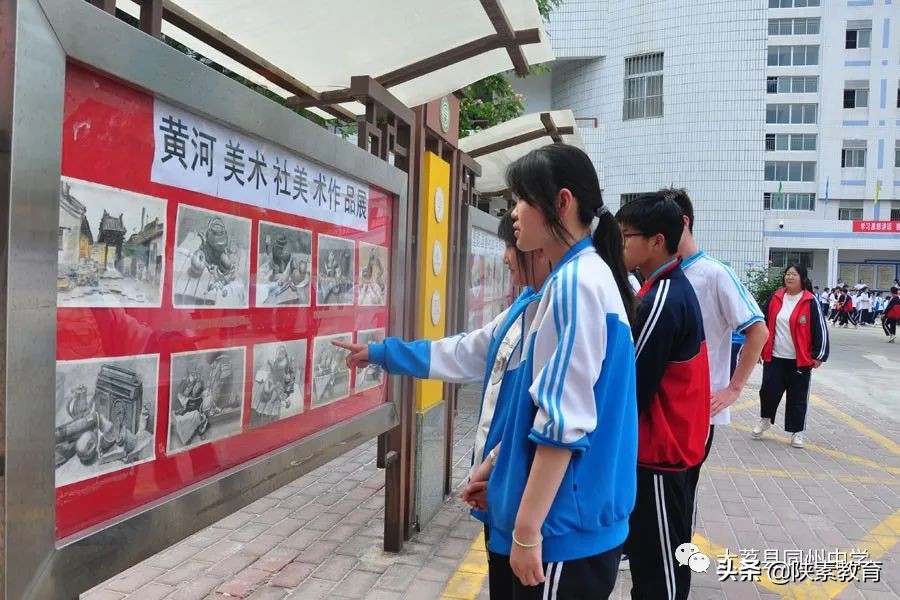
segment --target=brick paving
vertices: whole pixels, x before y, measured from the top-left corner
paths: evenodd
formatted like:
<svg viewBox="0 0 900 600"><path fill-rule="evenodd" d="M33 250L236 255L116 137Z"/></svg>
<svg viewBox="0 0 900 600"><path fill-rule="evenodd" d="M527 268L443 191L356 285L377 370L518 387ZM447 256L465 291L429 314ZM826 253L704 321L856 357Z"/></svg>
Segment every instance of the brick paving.
<svg viewBox="0 0 900 600"><path fill-rule="evenodd" d="M757 419L757 389L752 382L733 411L733 426L717 428L714 447L701 477L696 542L714 563L707 573L694 575L692 598L893 598L900 597L900 421L874 411L847 394L816 385L808 420L808 442L805 450L791 448L779 420L762 441L751 440L749 430ZM381 551L385 476L375 466L375 443L367 443L82 595L85 600L141 600L375 598L385 599L488 598L484 576L465 577L467 572L482 573L484 554L472 546L482 528L454 498L448 499L441 512L396 555ZM714 555L723 551L756 550L847 550L862 547L883 563L881 581L841 584L718 582ZM457 425L453 475L457 484L465 477L475 424L478 392L468 388L462 396ZM613 598L629 598L630 574L622 571Z"/></svg>

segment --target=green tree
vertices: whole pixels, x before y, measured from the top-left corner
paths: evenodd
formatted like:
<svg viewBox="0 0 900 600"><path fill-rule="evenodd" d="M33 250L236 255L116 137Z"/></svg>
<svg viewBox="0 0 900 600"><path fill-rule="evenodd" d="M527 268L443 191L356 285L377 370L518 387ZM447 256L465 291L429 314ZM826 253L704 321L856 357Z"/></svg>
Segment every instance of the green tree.
<svg viewBox="0 0 900 600"><path fill-rule="evenodd" d="M524 96L516 93L504 75L496 74L475 82L462 90L463 95L460 101L460 136L464 137L475 131L485 129L519 116L524 112ZM552 10L560 5L563 0L536 0L539 12L544 19L548 20ZM531 74L546 72L548 68L540 65L532 68Z"/></svg>
<svg viewBox="0 0 900 600"><path fill-rule="evenodd" d="M772 267L770 264L765 266L752 267L748 269L746 273L747 279L747 286L759 305L762 306L776 290L783 286L783 269L776 267Z"/></svg>

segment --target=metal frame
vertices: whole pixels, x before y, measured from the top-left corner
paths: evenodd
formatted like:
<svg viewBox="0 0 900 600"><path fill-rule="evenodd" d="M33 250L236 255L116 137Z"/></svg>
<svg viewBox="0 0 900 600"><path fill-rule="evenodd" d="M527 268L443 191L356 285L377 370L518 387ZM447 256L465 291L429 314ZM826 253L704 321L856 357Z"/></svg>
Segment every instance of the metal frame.
<svg viewBox="0 0 900 600"><path fill-rule="evenodd" d="M465 274L466 285L459 303L459 309L457 313L457 317L464 328L468 328L468 315L470 311L468 291L472 286L471 271L468 267L468 261L472 240L472 232L475 227L485 230L495 235L500 219L472 205L468 205L462 212L461 229L461 241L462 247L459 254L460 267Z"/></svg>
<svg viewBox="0 0 900 600"><path fill-rule="evenodd" d="M0 326L6 361L0 360L0 410L6 409L4 464L6 508L2 590L10 600L70 598L399 423L402 380L392 377L388 393L391 401L355 418L325 430L68 539L55 541L54 439L46 418L54 412L54 378L28 376L55 371L56 307L56 238L61 157L64 80L67 59L94 68L171 102L277 144L387 191L394 196L391 330L402 330L408 293L403 276L409 237L407 217L407 176L403 172L85 2L66 0L0 0L0 43L13 36L14 63L0 52L0 80L14 83L0 89Z"/></svg>

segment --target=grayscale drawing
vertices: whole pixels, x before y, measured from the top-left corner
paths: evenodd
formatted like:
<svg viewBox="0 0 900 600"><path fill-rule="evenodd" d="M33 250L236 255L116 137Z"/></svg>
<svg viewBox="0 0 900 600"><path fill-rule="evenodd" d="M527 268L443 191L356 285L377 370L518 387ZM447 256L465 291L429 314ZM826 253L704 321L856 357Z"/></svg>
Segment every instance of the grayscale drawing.
<svg viewBox="0 0 900 600"><path fill-rule="evenodd" d="M55 456L56 488L152 460L155 456L154 434L156 421L159 355L140 355L120 358L100 358L70 361L58 361L56 371Z"/></svg>
<svg viewBox="0 0 900 600"><path fill-rule="evenodd" d="M316 279L317 283L317 290L316 301L318 305L352 305L354 293L354 272L355 258L353 241L325 235L319 235Z"/></svg>
<svg viewBox="0 0 900 600"><path fill-rule="evenodd" d="M384 306L387 300L388 278L387 268L388 264L387 248L360 242L359 247L359 272L358 276L359 298L358 305L363 306Z"/></svg>
<svg viewBox="0 0 900 600"><path fill-rule="evenodd" d="M312 373L312 398L311 407L316 408L348 397L350 389L350 371L346 364L347 351L332 345L332 340L352 344L352 333L341 334L318 337L314 339L313 356L311 365Z"/></svg>
<svg viewBox="0 0 900 600"><path fill-rule="evenodd" d="M378 365L371 363L364 368L360 369L356 369L355 378L355 391L358 392L380 386L384 383L385 377L385 371ZM383 342L385 338L385 330L382 328L358 331L356 343L364 345Z"/></svg>
<svg viewBox="0 0 900 600"><path fill-rule="evenodd" d="M173 276L173 305L177 308L244 308L248 307L249 287L249 264L250 220L181 204L178 208Z"/></svg>
<svg viewBox="0 0 900 600"><path fill-rule="evenodd" d="M259 222L258 255L256 285L256 306L290 305L310 306L310 285L312 269L311 254L312 235L309 231L263 222Z"/></svg>
<svg viewBox="0 0 900 600"><path fill-rule="evenodd" d="M256 427L297 415L303 412L307 350L307 340L290 341L259 344L254 347L253 374L253 385L251 406L250 427Z"/></svg>
<svg viewBox="0 0 900 600"><path fill-rule="evenodd" d="M166 200L63 176L61 180L59 204L57 300L58 307L131 307L138 306L157 307L161 305L162 285L164 277L164 250L167 231L166 216Z"/></svg>
<svg viewBox="0 0 900 600"><path fill-rule="evenodd" d="M244 390L245 348L229 348L216 350L172 354L171 363L168 448L169 454L234 435L241 431Z"/></svg>

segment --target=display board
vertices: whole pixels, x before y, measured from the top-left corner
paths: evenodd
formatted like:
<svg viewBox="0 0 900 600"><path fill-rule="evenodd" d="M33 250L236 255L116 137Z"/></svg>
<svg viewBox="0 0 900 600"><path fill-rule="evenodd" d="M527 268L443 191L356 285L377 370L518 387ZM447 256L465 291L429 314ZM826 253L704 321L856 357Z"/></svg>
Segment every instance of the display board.
<svg viewBox="0 0 900 600"><path fill-rule="evenodd" d="M473 331L486 325L510 305L514 299L515 293L510 277L510 272L504 261L505 244L496 234L499 219L470 206L467 215L467 252L468 294L466 300L466 322L468 331Z"/></svg>
<svg viewBox="0 0 900 600"><path fill-rule="evenodd" d="M102 74L70 63L66 67L58 235L56 398L55 402L56 536L69 537L386 403L386 377L377 366L351 372L333 341L362 342L383 339L389 326L389 276L392 236L392 196L276 145L263 141L125 85Z"/></svg>

